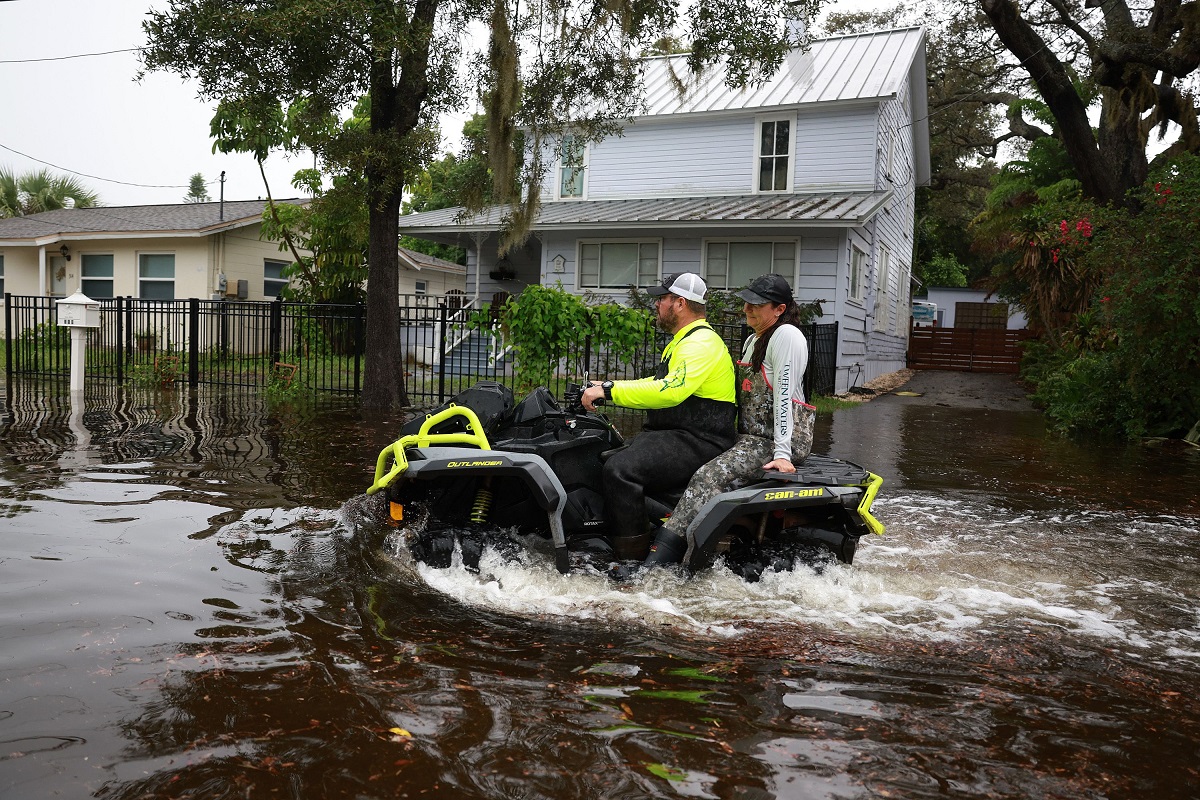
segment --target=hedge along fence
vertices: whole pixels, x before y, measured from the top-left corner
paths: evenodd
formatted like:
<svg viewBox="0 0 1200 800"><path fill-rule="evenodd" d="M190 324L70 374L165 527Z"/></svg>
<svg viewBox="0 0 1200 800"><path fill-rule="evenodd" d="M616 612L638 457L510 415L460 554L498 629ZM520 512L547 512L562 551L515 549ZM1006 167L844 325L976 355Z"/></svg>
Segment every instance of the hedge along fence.
<svg viewBox="0 0 1200 800"><path fill-rule="evenodd" d="M102 301L101 327L88 334L87 379L171 386L175 384L269 388L282 386L306 393L357 394L361 389L365 339L365 311L362 305L184 299L165 301L118 298ZM438 405L480 380L496 380L519 390L543 383L560 395L565 384L584 377L639 378L653 372L669 336L654 330L645 311L613 304L591 304L562 290L536 286L509 300L497 329L489 310L474 315L478 335L503 335L507 353L496 361L461 369L445 352L445 332L458 309L444 304L399 307L403 350L411 357L406 379L410 400L416 408ZM69 335L57 325L56 298L4 295L6 378L33 376L66 380L69 372ZM838 325L806 325L811 361L804 381L807 395L833 393ZM713 322L736 358L749 330L740 322Z"/></svg>

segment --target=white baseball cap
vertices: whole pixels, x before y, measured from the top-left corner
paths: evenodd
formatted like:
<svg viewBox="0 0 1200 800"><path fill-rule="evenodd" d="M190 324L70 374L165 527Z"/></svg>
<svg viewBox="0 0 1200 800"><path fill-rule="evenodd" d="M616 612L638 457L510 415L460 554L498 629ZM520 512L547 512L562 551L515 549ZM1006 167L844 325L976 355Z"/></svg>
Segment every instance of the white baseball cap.
<svg viewBox="0 0 1200 800"><path fill-rule="evenodd" d="M652 296L662 296L668 293L677 295L687 300L704 303L707 287L704 281L699 275L689 272L667 275L660 284L649 289L647 293Z"/></svg>

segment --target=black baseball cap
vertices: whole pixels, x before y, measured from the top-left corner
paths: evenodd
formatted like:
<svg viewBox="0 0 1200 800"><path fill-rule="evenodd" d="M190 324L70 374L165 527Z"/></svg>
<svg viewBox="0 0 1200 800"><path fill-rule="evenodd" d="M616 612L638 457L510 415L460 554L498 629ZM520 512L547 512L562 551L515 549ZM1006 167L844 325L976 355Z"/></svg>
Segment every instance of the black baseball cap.
<svg viewBox="0 0 1200 800"><path fill-rule="evenodd" d="M736 296L753 305L758 305L767 303L791 305L795 302L791 288L787 281L779 274L766 274L753 279L748 287L736 293Z"/></svg>

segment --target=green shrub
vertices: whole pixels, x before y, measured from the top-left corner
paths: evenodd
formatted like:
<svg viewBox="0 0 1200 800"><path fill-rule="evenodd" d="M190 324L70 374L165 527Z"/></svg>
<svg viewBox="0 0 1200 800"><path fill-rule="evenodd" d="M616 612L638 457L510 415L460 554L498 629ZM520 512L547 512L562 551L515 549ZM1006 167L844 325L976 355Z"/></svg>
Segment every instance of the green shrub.
<svg viewBox="0 0 1200 800"><path fill-rule="evenodd" d="M45 321L22 331L20 338L24 342L41 346L56 347L65 347L70 345L70 329L64 326L60 326L51 321Z"/></svg>
<svg viewBox="0 0 1200 800"><path fill-rule="evenodd" d="M1043 405L1052 428L1063 433L1082 431L1116 435L1124 434L1129 413L1123 393L1114 389L1123 383L1121 371L1112 354L1101 352L1082 352L1073 356L1060 350L1059 365L1045 372L1033 397L1034 401ZM1114 387L1103 391L1097 387Z"/></svg>
<svg viewBox="0 0 1200 800"><path fill-rule="evenodd" d="M1134 437L1148 435L1182 436L1200 419L1200 249L1200 158L1186 154L1157 172L1134 194L1135 210L1114 212L1101 228L1098 224L1094 240L1084 255L1089 273L1103 275L1089 308L1074 315L1054 350L1030 349L1027 354L1022 374L1037 386L1035 396L1060 430L1098 431Z"/></svg>
<svg viewBox="0 0 1200 800"><path fill-rule="evenodd" d="M603 349L620 358L629 358L643 342L650 324L645 311L608 302L590 306L584 299L563 290L560 286L552 287L529 285L519 295L508 298L501 317L507 341L514 347L516 377L519 389L549 384L561 354L580 350L588 336L592 337L593 348ZM471 321L477 326L485 323L483 319Z"/></svg>
<svg viewBox="0 0 1200 800"><path fill-rule="evenodd" d="M277 364L273 367L263 390L263 395L270 404L288 403L309 398L312 393L297 377L297 369L292 365Z"/></svg>

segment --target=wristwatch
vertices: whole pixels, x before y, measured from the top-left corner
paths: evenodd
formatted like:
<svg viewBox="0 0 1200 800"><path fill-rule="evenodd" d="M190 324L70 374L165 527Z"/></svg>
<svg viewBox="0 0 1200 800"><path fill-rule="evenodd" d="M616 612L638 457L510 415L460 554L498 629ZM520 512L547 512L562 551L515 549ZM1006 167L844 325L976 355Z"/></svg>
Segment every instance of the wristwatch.
<svg viewBox="0 0 1200 800"><path fill-rule="evenodd" d="M604 397L607 401L612 402L613 399L611 391L615 382L607 380L600 384L603 391Z"/></svg>

